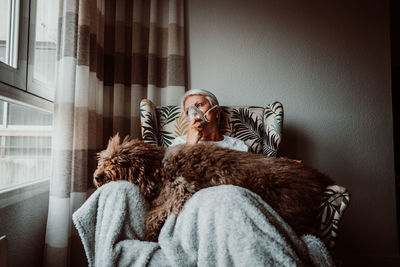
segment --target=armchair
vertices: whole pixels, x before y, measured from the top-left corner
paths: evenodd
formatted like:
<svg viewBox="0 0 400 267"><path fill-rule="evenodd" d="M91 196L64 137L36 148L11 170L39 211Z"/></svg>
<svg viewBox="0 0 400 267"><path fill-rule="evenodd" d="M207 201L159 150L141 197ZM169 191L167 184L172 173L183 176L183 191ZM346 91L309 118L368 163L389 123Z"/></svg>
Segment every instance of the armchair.
<svg viewBox="0 0 400 267"><path fill-rule="evenodd" d="M249 151L270 156L276 156L281 142L283 118L284 113L282 103L275 101L265 107L240 107L234 106L226 107L222 107L222 114L220 124L221 133L230 136L238 138L244 141L249 147ZM186 134L188 123L185 115L179 106L166 106L156 107L149 99L143 99L140 104L140 110L142 137L144 141L164 147L168 147L176 137ZM327 187L321 208L321 222L320 224L321 236L324 242L329 249L334 248L340 219L350 200L350 194L344 187L337 185Z"/></svg>

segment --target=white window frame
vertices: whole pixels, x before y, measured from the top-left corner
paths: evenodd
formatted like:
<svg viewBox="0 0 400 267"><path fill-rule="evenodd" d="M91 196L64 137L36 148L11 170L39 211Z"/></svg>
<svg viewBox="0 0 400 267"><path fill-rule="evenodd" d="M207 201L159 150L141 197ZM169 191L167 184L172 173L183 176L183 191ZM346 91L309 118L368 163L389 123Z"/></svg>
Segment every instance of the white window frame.
<svg viewBox="0 0 400 267"><path fill-rule="evenodd" d="M18 57L16 56L19 54L15 53L15 50L18 50L18 43L19 37L14 35L16 34L14 33L19 33L19 23L16 23L16 19L15 18L17 14L19 19L19 13L20 1L14 0L10 2L9 11L12 18L14 18L10 20L9 31L10 36L9 40L10 44L7 47L6 53L7 55L8 61L11 61L11 66L16 66L17 64Z"/></svg>

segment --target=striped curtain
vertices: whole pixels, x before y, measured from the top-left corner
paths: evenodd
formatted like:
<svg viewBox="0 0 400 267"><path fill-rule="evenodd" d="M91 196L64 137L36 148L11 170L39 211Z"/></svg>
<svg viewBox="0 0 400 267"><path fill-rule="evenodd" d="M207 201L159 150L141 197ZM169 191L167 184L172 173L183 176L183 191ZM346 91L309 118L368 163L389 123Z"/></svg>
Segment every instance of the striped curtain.
<svg viewBox="0 0 400 267"><path fill-rule="evenodd" d="M54 103L54 128L52 145L53 166L51 183L44 258L44 266L86 266L87 264L79 238L72 224L71 215L86 199L92 187L92 174L96 166L96 152L104 148L109 137L118 131L123 135L129 134L134 137L139 137L140 133L139 104L141 99L147 98L159 105L178 104L185 90L184 5L185 0L60 0L58 58L56 93Z"/></svg>

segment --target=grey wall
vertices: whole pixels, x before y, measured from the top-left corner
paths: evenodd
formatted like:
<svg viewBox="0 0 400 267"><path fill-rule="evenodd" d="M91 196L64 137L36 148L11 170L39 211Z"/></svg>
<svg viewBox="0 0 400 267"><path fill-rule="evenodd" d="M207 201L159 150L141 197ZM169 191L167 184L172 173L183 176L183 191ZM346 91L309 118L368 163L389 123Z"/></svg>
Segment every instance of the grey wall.
<svg viewBox="0 0 400 267"><path fill-rule="evenodd" d="M44 246L46 225L48 206L49 192L43 193L9 206L0 209L0 236L7 235L8 243L8 266L18 267L19 266L42 266L43 252Z"/></svg>
<svg viewBox="0 0 400 267"><path fill-rule="evenodd" d="M222 105L265 105L273 100L280 100L285 107L284 135L281 154L302 160L328 174L340 184L348 188L352 195L352 201L344 217L338 242L338 250L347 251L352 254L372 254L397 255L397 249L392 122L389 26L389 1L351 0L326 1L314 0L295 1L275 0L252 0L248 1L232 0L187 0L187 32L189 88L207 88L216 93Z"/></svg>

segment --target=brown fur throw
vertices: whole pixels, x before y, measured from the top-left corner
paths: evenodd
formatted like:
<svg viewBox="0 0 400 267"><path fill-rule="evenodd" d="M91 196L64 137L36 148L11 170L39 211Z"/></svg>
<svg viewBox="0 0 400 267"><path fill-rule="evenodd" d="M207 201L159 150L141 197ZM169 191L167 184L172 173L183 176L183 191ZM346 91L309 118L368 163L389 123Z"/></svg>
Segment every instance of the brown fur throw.
<svg viewBox="0 0 400 267"><path fill-rule="evenodd" d="M146 220L146 231L148 240L157 240L158 234L168 215L172 213L179 214L185 203L193 194L202 189L213 186L228 184L244 187L256 193L272 207L299 235L309 233L318 235L319 221L318 215L324 190L327 186L333 184L332 180L315 170L305 166L299 161L283 158L275 158L253 153L235 151L214 145L180 145L166 149L138 140L131 140L127 137L120 143L119 134L110 139L107 149L98 154L98 167L94 174L94 183L98 187L107 182L118 180L127 180L138 186L150 205Z"/></svg>

